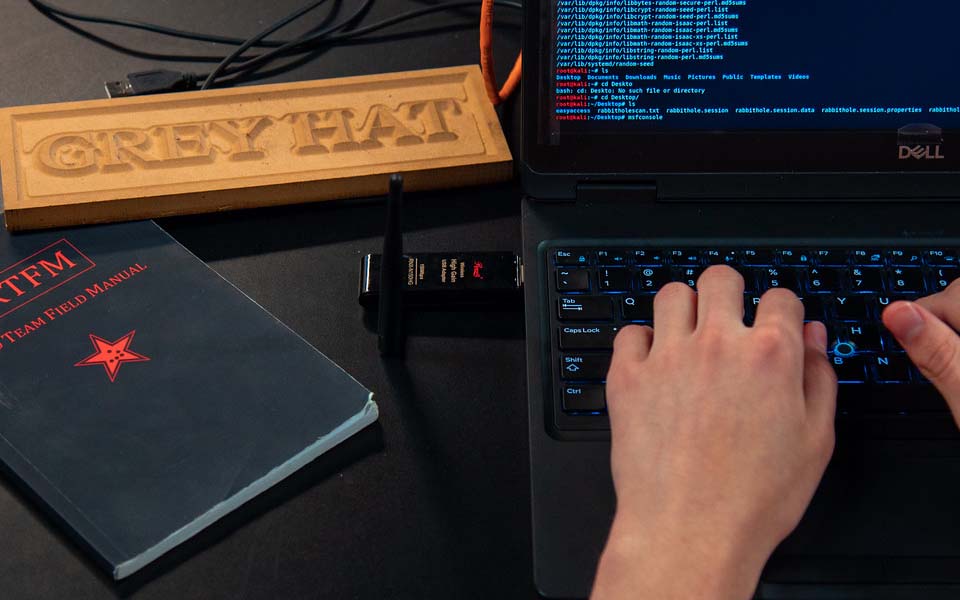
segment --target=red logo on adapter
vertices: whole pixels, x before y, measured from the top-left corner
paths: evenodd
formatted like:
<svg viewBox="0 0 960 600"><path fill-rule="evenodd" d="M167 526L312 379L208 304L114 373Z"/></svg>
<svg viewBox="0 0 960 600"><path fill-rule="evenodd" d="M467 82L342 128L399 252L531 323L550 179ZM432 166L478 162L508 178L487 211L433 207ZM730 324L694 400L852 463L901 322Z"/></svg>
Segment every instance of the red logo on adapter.
<svg viewBox="0 0 960 600"><path fill-rule="evenodd" d="M75 367L102 365L106 372L111 382L115 381L121 365L128 362L142 362L151 360L145 356L129 349L135 334L135 329L112 343L91 333L89 337L95 348L95 352L74 365Z"/></svg>

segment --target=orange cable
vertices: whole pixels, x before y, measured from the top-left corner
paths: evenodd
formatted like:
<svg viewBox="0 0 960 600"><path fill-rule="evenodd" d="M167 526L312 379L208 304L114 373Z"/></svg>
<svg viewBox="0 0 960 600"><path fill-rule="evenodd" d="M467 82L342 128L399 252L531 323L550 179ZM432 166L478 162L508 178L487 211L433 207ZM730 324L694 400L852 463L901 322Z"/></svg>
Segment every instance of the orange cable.
<svg viewBox="0 0 960 600"><path fill-rule="evenodd" d="M498 105L508 98L515 90L521 78L522 66L522 53L518 53L517 58L502 88L498 91L496 87L492 46L493 28L493 11L494 5L493 0L482 0L480 19L480 61L481 69L487 94L492 104Z"/></svg>

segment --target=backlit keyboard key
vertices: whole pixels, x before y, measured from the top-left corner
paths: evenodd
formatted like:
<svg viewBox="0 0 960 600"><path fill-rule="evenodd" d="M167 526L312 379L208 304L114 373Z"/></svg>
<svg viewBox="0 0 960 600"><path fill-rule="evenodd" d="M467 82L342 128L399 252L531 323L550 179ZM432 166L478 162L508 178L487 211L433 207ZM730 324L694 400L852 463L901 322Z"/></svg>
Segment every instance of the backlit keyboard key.
<svg viewBox="0 0 960 600"><path fill-rule="evenodd" d="M670 259L671 264L675 266L698 266L700 263L700 255L698 251L692 250L674 249L667 252Z"/></svg>
<svg viewBox="0 0 960 600"><path fill-rule="evenodd" d="M835 296L834 308L837 318L841 320L853 320L858 321L863 319L867 314L867 303L864 296Z"/></svg>
<svg viewBox="0 0 960 600"><path fill-rule="evenodd" d="M880 316L885 308L897 300L897 298L885 295L881 295L877 296L870 296L870 301L875 311L876 315Z"/></svg>
<svg viewBox="0 0 960 600"><path fill-rule="evenodd" d="M840 249L820 249L814 252L814 258L819 266L836 267L846 266L848 264L847 251Z"/></svg>
<svg viewBox="0 0 960 600"><path fill-rule="evenodd" d="M637 272L637 290L644 292L658 292L663 286L672 281L671 273L669 269L664 267L642 267Z"/></svg>
<svg viewBox="0 0 960 600"><path fill-rule="evenodd" d="M748 326L752 326L754 322L758 305L759 305L761 298L759 295L747 293L744 299L744 323Z"/></svg>
<svg viewBox="0 0 960 600"><path fill-rule="evenodd" d="M889 287L891 293L922 293L924 290L923 275L921 269L917 268L903 267L898 267L891 269L889 276Z"/></svg>
<svg viewBox="0 0 960 600"><path fill-rule="evenodd" d="M855 249L850 252L852 262L857 265L870 266L883 266L885 263L883 253L877 250L863 249Z"/></svg>
<svg viewBox="0 0 960 600"><path fill-rule="evenodd" d="M874 371L876 381L881 382L908 382L910 364L905 354L879 354L871 357L871 361Z"/></svg>
<svg viewBox="0 0 960 600"><path fill-rule="evenodd" d="M883 291L882 285L883 277L883 269L875 267L853 267L849 269L848 281L851 291L858 293L862 293Z"/></svg>
<svg viewBox="0 0 960 600"><path fill-rule="evenodd" d="M944 290L960 275L960 268L942 267L931 268L932 292L938 292Z"/></svg>
<svg viewBox="0 0 960 600"><path fill-rule="evenodd" d="M614 338L619 328L610 326L588 326L569 326L561 327L559 331L559 340L560 348L566 350L577 350L594 349L601 350L612 349Z"/></svg>
<svg viewBox="0 0 960 600"><path fill-rule="evenodd" d="M810 268L807 272L807 287L810 292L815 293L832 293L840 290L840 272L836 269L825 267Z"/></svg>
<svg viewBox="0 0 960 600"><path fill-rule="evenodd" d="M744 292L752 294L757 293L758 289L757 282L756 270L743 267L738 265L736 269L741 275L744 281Z"/></svg>
<svg viewBox="0 0 960 600"><path fill-rule="evenodd" d="M601 268L598 272L598 279L599 289L603 291L616 291L627 292L631 290L631 275L629 270L625 268Z"/></svg>
<svg viewBox="0 0 960 600"><path fill-rule="evenodd" d="M859 323L840 323L834 328L833 333L838 342L846 342L852 344L856 352L878 352L882 349L879 331L875 324Z"/></svg>
<svg viewBox="0 0 960 600"><path fill-rule="evenodd" d="M631 251L631 254L636 265L643 267L648 266L654 267L666 264L664 252L660 250L636 249Z"/></svg>
<svg viewBox="0 0 960 600"><path fill-rule="evenodd" d="M563 387L563 410L571 412L587 412L591 413L604 411L606 407L604 386L600 385L574 385L568 384Z"/></svg>
<svg viewBox="0 0 960 600"><path fill-rule="evenodd" d="M609 249L605 250L599 250L596 252L597 264L601 266L626 266L628 263L628 255L626 251L621 249Z"/></svg>
<svg viewBox="0 0 960 600"><path fill-rule="evenodd" d="M557 266L584 266L590 264L589 256L589 252L578 250L557 249L554 253L554 261Z"/></svg>
<svg viewBox="0 0 960 600"><path fill-rule="evenodd" d="M595 380L600 381L605 380L611 360L611 354L607 353L599 354L591 354L578 353L561 355L561 378L567 380Z"/></svg>
<svg viewBox="0 0 960 600"><path fill-rule="evenodd" d="M920 250L908 249L892 249L885 252L889 265L900 266L921 266L923 263L923 255Z"/></svg>
<svg viewBox="0 0 960 600"><path fill-rule="evenodd" d="M583 269L558 269L556 273L557 290L563 292L585 292L590 290L590 271Z"/></svg>
<svg viewBox="0 0 960 600"><path fill-rule="evenodd" d="M741 250L742 262L745 266L765 266L775 264L774 253L772 250L764 249L752 249Z"/></svg>
<svg viewBox="0 0 960 600"><path fill-rule="evenodd" d="M956 251L944 249L927 249L924 253L927 264L933 266L958 266L958 255Z"/></svg>
<svg viewBox="0 0 960 600"><path fill-rule="evenodd" d="M862 356L843 356L835 355L831 357L831 361L837 373L838 382L845 383L864 383L866 379L865 364Z"/></svg>
<svg viewBox="0 0 960 600"><path fill-rule="evenodd" d="M825 321L827 316L826 309L825 298L822 296L807 296L802 299L804 307L804 319L808 321Z"/></svg>
<svg viewBox="0 0 960 600"><path fill-rule="evenodd" d="M634 322L640 321L649 322L653 320L653 309L654 295L636 295L621 298L621 309L624 320Z"/></svg>
<svg viewBox="0 0 960 600"><path fill-rule="evenodd" d="M761 287L766 289L781 288L790 289L796 293L800 292L801 288L798 269L786 267L768 267L760 271L761 275L760 282Z"/></svg>
<svg viewBox="0 0 960 600"><path fill-rule="evenodd" d="M719 249L709 249L702 252L704 262L708 265L734 265L739 262L739 252L735 250Z"/></svg>
<svg viewBox="0 0 960 600"><path fill-rule="evenodd" d="M881 335L884 352L894 352L901 353L905 351L893 335L882 323L878 323L878 329Z"/></svg>
<svg viewBox="0 0 960 600"><path fill-rule="evenodd" d="M780 264L787 266L809 266L812 262L812 254L809 250L782 249L779 252Z"/></svg>
<svg viewBox="0 0 960 600"><path fill-rule="evenodd" d="M899 301L915 302L921 296L914 294L899 294L897 295L864 296L867 300L868 305L874 309L874 314L879 320L884 310L893 303Z"/></svg>
<svg viewBox="0 0 960 600"><path fill-rule="evenodd" d="M675 269L673 273L674 281L679 281L695 289L698 280L704 269L699 267L686 267L688 268Z"/></svg>
<svg viewBox="0 0 960 600"><path fill-rule="evenodd" d="M583 296L579 297L562 297L558 299L558 318L562 321L600 321L613 319L613 303L609 297L598 297Z"/></svg>

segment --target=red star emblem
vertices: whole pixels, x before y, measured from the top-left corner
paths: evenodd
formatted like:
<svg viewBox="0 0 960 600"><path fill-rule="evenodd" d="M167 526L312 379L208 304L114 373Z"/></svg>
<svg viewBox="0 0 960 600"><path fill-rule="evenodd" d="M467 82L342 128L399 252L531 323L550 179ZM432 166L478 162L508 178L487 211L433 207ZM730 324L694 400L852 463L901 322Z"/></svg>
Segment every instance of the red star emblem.
<svg viewBox="0 0 960 600"><path fill-rule="evenodd" d="M150 361L148 357L129 350L130 345L135 334L135 329L112 343L91 333L89 337L95 348L95 352L73 366L85 366L102 365L106 371L111 382L114 382L121 365L126 362L137 362Z"/></svg>

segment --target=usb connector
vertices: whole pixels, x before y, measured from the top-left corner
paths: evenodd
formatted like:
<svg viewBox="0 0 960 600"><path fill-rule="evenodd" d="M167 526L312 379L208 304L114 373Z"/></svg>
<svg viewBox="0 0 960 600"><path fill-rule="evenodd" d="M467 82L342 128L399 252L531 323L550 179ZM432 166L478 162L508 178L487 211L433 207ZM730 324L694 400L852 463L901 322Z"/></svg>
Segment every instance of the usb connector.
<svg viewBox="0 0 960 600"><path fill-rule="evenodd" d="M158 69L127 74L125 79L105 83L105 88L109 98L114 98L192 90L196 88L198 78L197 74L168 70Z"/></svg>

